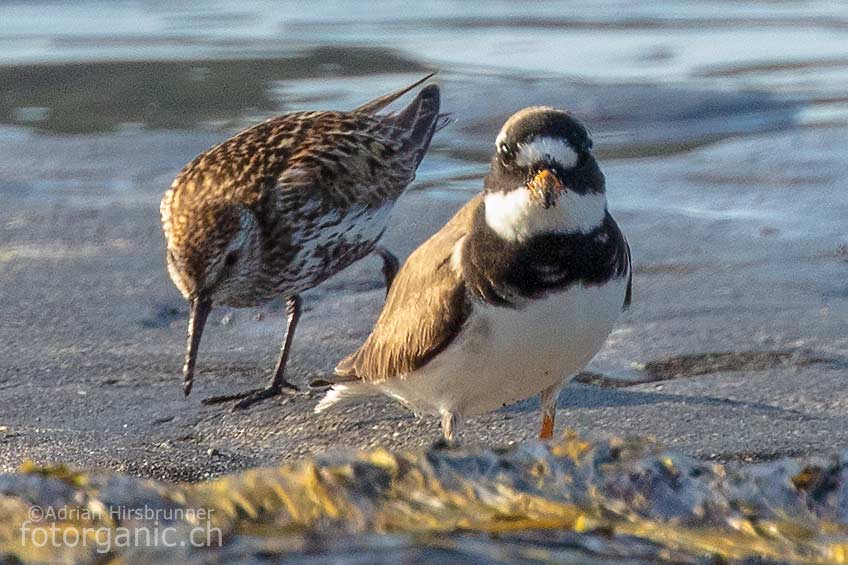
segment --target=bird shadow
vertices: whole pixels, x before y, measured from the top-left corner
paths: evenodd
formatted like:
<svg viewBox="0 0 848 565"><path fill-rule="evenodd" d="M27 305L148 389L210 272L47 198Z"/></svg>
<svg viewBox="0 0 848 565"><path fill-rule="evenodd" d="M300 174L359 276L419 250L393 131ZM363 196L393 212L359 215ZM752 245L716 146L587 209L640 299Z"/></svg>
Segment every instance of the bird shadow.
<svg viewBox="0 0 848 565"><path fill-rule="evenodd" d="M783 408L763 403L722 398L618 389L603 388L592 385L571 384L563 389L559 398L558 409L618 408L669 403L716 407L728 407L762 412L797 419L811 420L817 418L805 412L789 408ZM539 411L539 398L535 397L508 406L501 409L504 413Z"/></svg>

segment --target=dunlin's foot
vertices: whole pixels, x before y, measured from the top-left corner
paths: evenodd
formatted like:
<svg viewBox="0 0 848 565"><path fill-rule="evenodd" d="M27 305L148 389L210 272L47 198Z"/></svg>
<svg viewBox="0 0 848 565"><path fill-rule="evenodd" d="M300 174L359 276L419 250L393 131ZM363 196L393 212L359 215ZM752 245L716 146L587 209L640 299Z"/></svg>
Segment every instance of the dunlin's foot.
<svg viewBox="0 0 848 565"><path fill-rule="evenodd" d="M240 401L233 406L233 411L242 410L246 409L255 404L275 396L291 395L299 392L299 389L290 383L285 381L277 385L273 385L263 388L250 390L240 393L229 395L216 396L204 399L200 402L205 405L212 405L236 400Z"/></svg>
<svg viewBox="0 0 848 565"><path fill-rule="evenodd" d="M448 450L455 449L459 447L459 443L455 441L450 441L443 437L440 437L431 444L430 449L433 450Z"/></svg>

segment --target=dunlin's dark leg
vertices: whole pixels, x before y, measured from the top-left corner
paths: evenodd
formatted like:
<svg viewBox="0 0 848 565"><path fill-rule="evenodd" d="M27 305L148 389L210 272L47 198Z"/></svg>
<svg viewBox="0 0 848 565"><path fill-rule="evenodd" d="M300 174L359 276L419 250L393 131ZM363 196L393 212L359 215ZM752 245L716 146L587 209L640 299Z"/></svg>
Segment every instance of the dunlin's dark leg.
<svg viewBox="0 0 848 565"><path fill-rule="evenodd" d="M540 399L542 420L539 437L541 439L550 439L553 435L554 426L559 394L562 388L562 381L545 389L541 392Z"/></svg>
<svg viewBox="0 0 848 565"><path fill-rule="evenodd" d="M236 410L245 409L258 402L290 391L297 392L297 388L285 379L285 369L296 327L301 314L301 298L296 295L287 299L286 305L287 319L287 324L280 355L271 381L267 387L248 391L238 394L213 397L203 400L203 404L212 404L235 400L241 400L232 408Z"/></svg>
<svg viewBox="0 0 848 565"><path fill-rule="evenodd" d="M382 270L384 277L387 295L394 279L398 272L400 264L396 256L382 246L377 246L374 251L379 254L383 261L383 265Z"/></svg>

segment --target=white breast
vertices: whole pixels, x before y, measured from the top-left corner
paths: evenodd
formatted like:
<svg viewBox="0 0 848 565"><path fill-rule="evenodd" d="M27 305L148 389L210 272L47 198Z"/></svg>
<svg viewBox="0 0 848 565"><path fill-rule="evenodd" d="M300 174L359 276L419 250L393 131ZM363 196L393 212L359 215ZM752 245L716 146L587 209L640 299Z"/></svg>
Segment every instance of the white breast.
<svg viewBox="0 0 848 565"><path fill-rule="evenodd" d="M601 348L620 313L628 281L625 275L600 286L575 285L564 291L550 294L545 298L532 300L519 309L477 305L461 333L451 345L428 364L404 378L382 385L384 391L407 404L417 412L438 414L447 411L468 415L483 413L534 395L549 386L581 370Z"/></svg>

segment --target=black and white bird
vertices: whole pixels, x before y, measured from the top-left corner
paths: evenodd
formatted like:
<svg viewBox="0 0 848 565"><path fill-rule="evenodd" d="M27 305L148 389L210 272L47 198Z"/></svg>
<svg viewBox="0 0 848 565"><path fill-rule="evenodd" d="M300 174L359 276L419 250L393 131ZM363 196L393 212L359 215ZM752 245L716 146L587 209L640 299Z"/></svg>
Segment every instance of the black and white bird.
<svg viewBox="0 0 848 565"><path fill-rule="evenodd" d="M185 395L191 391L198 348L206 319L213 305L222 304L237 307L256 306L281 295L287 302L287 324L279 358L269 386L239 394L205 399L205 403L239 399L238 409L294 388L285 378L285 367L301 311L301 294L373 252L383 257L386 286L390 286L399 264L392 254L377 244L387 227L391 207L414 178L435 131L447 122L439 113L440 95L437 85L425 85L410 104L398 113L380 114L382 109L432 76L428 75L414 84L378 98L351 111L294 112L278 116L246 130L199 155L181 171L161 201L161 220L167 243L167 264L172 280L190 304L187 352L183 370Z"/></svg>
<svg viewBox="0 0 848 565"><path fill-rule="evenodd" d="M540 393L542 413L540 438L552 437L558 396L565 379L582 369L602 347L621 311L629 305L631 296L631 270L629 245L607 208L604 177L591 151L592 143L586 128L567 112L547 107L531 107L514 114L500 131L485 188L408 258L395 279L375 328L361 347L338 364L329 390L314 410L319 413L346 399L381 393L395 398L417 413L440 416L445 441L452 442L464 417L484 413ZM329 384L316 381L314 387Z"/></svg>

